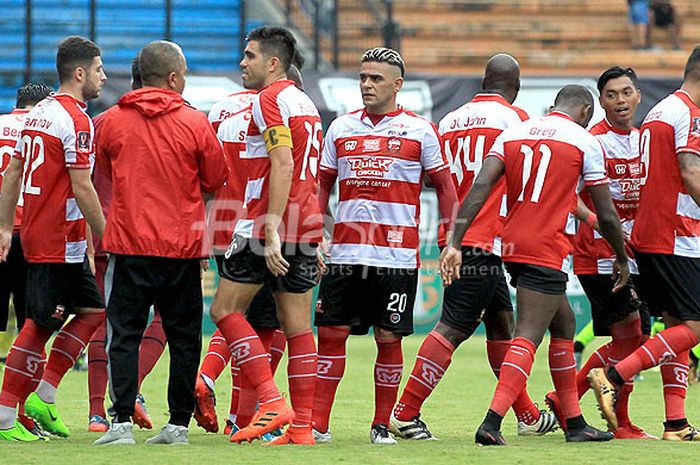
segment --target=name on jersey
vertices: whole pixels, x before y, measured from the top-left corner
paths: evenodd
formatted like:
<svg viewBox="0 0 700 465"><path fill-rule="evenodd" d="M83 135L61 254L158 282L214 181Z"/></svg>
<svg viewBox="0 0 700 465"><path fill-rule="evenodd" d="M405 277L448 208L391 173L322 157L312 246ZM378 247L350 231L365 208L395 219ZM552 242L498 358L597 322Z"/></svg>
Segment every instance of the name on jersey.
<svg viewBox="0 0 700 465"><path fill-rule="evenodd" d="M2 137L5 138L10 138L15 139L19 137L21 133L21 132L18 128L3 127L2 132Z"/></svg>
<svg viewBox="0 0 700 465"><path fill-rule="evenodd" d="M534 136L538 136L546 138L551 138L556 134L557 130L558 129L552 128L544 128L532 127L529 132L529 135Z"/></svg>
<svg viewBox="0 0 700 465"><path fill-rule="evenodd" d="M27 118L25 121L25 126L32 128L49 129L53 123L52 121L41 118Z"/></svg>
<svg viewBox="0 0 700 465"><path fill-rule="evenodd" d="M451 121L450 126L450 130L459 129L464 129L473 127L478 126L484 126L486 123L486 118L473 116L469 116L463 119L455 119Z"/></svg>
<svg viewBox="0 0 700 465"><path fill-rule="evenodd" d="M360 177L383 178L390 170L390 168L394 161L392 158L384 157L347 157L347 161L350 169L356 177Z"/></svg>

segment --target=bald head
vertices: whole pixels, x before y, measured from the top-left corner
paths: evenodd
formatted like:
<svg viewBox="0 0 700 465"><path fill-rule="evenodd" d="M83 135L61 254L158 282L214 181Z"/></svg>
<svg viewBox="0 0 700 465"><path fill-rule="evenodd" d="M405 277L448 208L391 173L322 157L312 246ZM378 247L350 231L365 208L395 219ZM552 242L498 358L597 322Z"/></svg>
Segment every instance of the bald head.
<svg viewBox="0 0 700 465"><path fill-rule="evenodd" d="M493 56L488 61L486 65L484 77L482 83L482 88L484 91L498 93L504 96L508 101L513 102L517 96L520 86L520 66L516 59L510 55L501 53Z"/></svg>
<svg viewBox="0 0 700 465"><path fill-rule="evenodd" d="M145 86L169 88L169 81L172 80L173 74L180 75L184 78L184 74L186 69L186 61L180 46L172 42L162 40L151 42L144 47L140 53L139 60L139 67L143 84ZM181 86L184 88L184 79Z"/></svg>
<svg viewBox="0 0 700 465"><path fill-rule="evenodd" d="M559 91L555 99L553 111L558 111L566 114L570 116L579 124L585 128L592 118L594 101L593 96L589 90L580 85L567 85Z"/></svg>

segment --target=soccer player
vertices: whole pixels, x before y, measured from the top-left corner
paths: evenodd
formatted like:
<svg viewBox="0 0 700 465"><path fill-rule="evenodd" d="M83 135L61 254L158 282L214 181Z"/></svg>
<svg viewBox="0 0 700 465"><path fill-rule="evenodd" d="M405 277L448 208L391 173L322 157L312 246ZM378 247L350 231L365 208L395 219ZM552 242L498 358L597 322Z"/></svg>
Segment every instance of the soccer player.
<svg viewBox="0 0 700 465"><path fill-rule="evenodd" d="M616 292L627 284L629 270L620 223L611 200L605 168L603 151L597 140L584 129L592 117L593 101L591 94L583 86L569 85L561 89L557 95L552 112L541 118L527 121L504 131L495 141L470 192L460 209L454 235L441 260L441 272L446 285L459 278L461 262L460 246L464 234L470 227L496 182L505 174L508 199L508 214L503 228L502 257L517 289L518 312L514 340L503 361L495 394L485 419L476 432L476 443L483 445L506 445L500 429L504 415L524 388L534 360L534 354L548 328L550 332L549 362L552 378L560 400L567 428L566 440L570 442L611 440L613 435L588 426L583 417L578 401L575 380L575 364L573 356L574 316L565 294L567 278L567 257L571 251L573 217L577 204L576 190L582 177L596 210L602 234L611 244L616 254L613 270Z"/></svg>
<svg viewBox="0 0 700 465"><path fill-rule="evenodd" d="M26 311L25 306L26 262L23 255L19 234L21 222L22 202L19 200L15 215L15 220L11 250L6 261L0 264L0 332L5 331L8 319L10 295L12 298L15 311L17 329L21 330L25 320ZM26 114L40 101L49 95L54 90L49 86L37 83L29 83L18 89L15 108L8 114L0 115L0 175L4 174L9 165L23 127ZM3 178L0 176L0 186Z"/></svg>
<svg viewBox="0 0 700 465"><path fill-rule="evenodd" d="M103 247L110 255L105 285L108 297L107 322L107 352L109 357L110 391L116 415L108 432L96 441L96 445L134 443L131 420L138 389L138 353L151 305L157 306L169 345L170 359L168 398L170 418L159 434L147 440L149 444L188 444L188 426L194 407L194 390L201 347L202 290L200 279L200 259L209 256L204 242L205 210L203 193L212 192L222 186L228 176L228 169L222 149L206 117L185 102L181 95L185 87L186 61L179 45L166 41L155 41L146 45L140 53L139 64L143 88L129 92L101 117L97 135L97 165L112 181L112 198Z"/></svg>
<svg viewBox="0 0 700 465"><path fill-rule="evenodd" d="M638 373L654 366L661 365L662 374L665 369L676 374L668 388L674 388L676 401L670 403L666 385L664 391L666 406L663 439L679 441L699 441L699 431L688 423L684 408L684 399L687 387L688 351L697 344L700 333L700 243L698 239L698 228L700 224L700 106L700 46L696 46L688 58L681 88L658 103L647 115L640 130L640 148L642 160L647 169L642 179L640 203L632 233L632 243L640 273L638 291L648 303L652 314L662 313L667 329L658 333L622 361L607 368L591 370L589 377L602 411L608 422L616 422L614 395L621 391L624 384Z"/></svg>
<svg viewBox="0 0 700 465"><path fill-rule="evenodd" d="M0 330L5 331L8 319L10 296L12 297L17 329L21 330L24 324L26 316L25 292L26 282L26 269L27 265L22 250L19 232L21 224L22 203L21 194L16 210L11 249L6 262L0 263ZM10 114L0 115L0 156L2 156L0 171L3 175L10 163L27 114L37 103L49 95L54 90L49 86L37 83L30 83L18 88L16 106ZM24 406L22 401L19 405L18 419L31 433L40 434L41 428L34 420L24 414ZM43 364L32 379L33 387L29 391L33 391L43 374ZM8 346L12 343L14 335L11 331L0 335L0 337L9 337Z"/></svg>
<svg viewBox="0 0 700 465"><path fill-rule="evenodd" d="M285 433L270 444L314 444L311 428L311 414L316 378L316 348L310 325L311 294L319 272L317 245L322 239L322 218L319 208L316 177L322 138L320 117L314 103L286 77L296 48L296 40L288 30L275 27L262 27L250 32L241 65L244 87L258 91L253 101L252 118L246 138L246 155L251 161L251 174L245 188L246 218L238 221L232 242L219 271L221 279L210 313L230 347L234 361L256 392L260 405L250 424L231 436L231 442L250 441L294 420ZM290 396L294 410L290 409L280 394L273 380L266 351L255 331L245 318L244 313L265 282L272 286L279 318L287 338L289 354L288 372Z"/></svg>
<svg viewBox="0 0 700 465"><path fill-rule="evenodd" d="M213 253L219 270L223 268L224 253L230 244L237 220L245 217L245 189L249 178L256 175L250 171L256 167L246 156L246 136L252 113L252 101L245 105L246 99L228 97L217 105L233 111L218 127L217 136L223 145L230 171L229 178L224 186L216 192L214 201L209 205L209 226L213 239ZM195 391L196 405L194 416L198 424L208 432L218 432L218 423L215 407L214 383L231 358L231 352L220 330L216 330L212 337L201 367ZM276 315L276 309L272 288L266 283L253 300L246 312L246 318L254 329L270 356L271 370L274 374L284 352L286 340ZM240 370L233 362L231 366L232 390L230 413L223 433L229 435L248 425L254 414L257 404L257 398L247 379L240 376ZM292 63L286 75L299 89L303 91L301 75L297 67ZM248 95L255 95L256 91L250 90ZM269 434L262 439L273 439ZM237 103L241 107L234 110Z"/></svg>
<svg viewBox="0 0 700 465"><path fill-rule="evenodd" d="M514 323L512 305L500 258L501 208L505 194L505 180L500 180L498 185L491 194L483 210L468 231L461 244L463 273L460 280L445 289L441 319L422 344L409 380L391 418L391 431L399 437L418 440L431 439L432 435L419 417L421 405L433 391L451 363L452 354L460 344L470 337L483 320L486 330L488 359L497 378L503 358L510 347ZM512 104L517 97L520 86L520 66L511 55L497 54L487 62L481 91L470 101L444 117L439 126L460 200L464 200L480 169L484 155L488 152L496 137L505 129L529 118L526 112ZM541 435L556 429L556 418L550 413L539 410L524 389L513 405L518 422L518 435ZM443 248L446 241L445 230L441 227L439 242Z"/></svg>
<svg viewBox="0 0 700 465"><path fill-rule="evenodd" d="M405 64L399 53L391 49L380 47L367 50L362 56L359 77L364 108L336 118L327 131L321 165L321 211L326 210L330 193L335 181L339 179L339 199L331 243L329 271L322 279L315 320L319 330L319 378L314 406L314 428L317 441L330 442L329 419L336 390L344 374L347 338L351 334L366 334L372 326L378 351L374 370L375 392L375 415L371 425L370 439L373 444L397 444L388 429L392 409L396 401L403 368L402 337L413 332L413 309L418 283L418 230L421 186L424 174L428 175L436 188L442 221L449 232L457 200L447 161L442 153L440 136L432 123L398 106L395 100L404 83Z"/></svg>
<svg viewBox="0 0 700 465"><path fill-rule="evenodd" d="M88 431L103 433L110 429L104 406L105 394L108 380L106 344L106 322L102 322L91 338L88 347L88 369L89 415ZM166 340L162 325L160 314L156 311L151 322L145 330L139 351L139 367L138 394L135 402L133 420L139 427L152 430L153 424L145 405L145 398L140 394L142 381L150 373L164 351ZM98 195L104 216L108 216L112 195L112 184L111 180L98 165L93 172L93 182ZM104 279L108 263L107 253L101 248L101 242L98 238L94 238L94 254L95 274L98 286L104 296ZM131 73L131 90L140 89L142 85L137 56L132 62ZM96 132L99 132L99 126L103 113L95 117L94 121Z"/></svg>
<svg viewBox="0 0 700 465"><path fill-rule="evenodd" d="M650 320L646 306L636 295L633 282L618 292L612 293L614 283L612 279L614 252L598 232L592 228L597 225L596 215L588 210L587 220L580 225L575 240L575 249L573 257L574 270L591 304L593 327L597 336L613 336L610 343L592 354L577 375L577 387L579 399L588 390L589 384L587 378L590 369L619 361L634 351L642 342L642 332L648 335L650 330ZM633 125L633 120L641 95L636 74L632 69L615 66L604 71L598 79L599 100L606 117L589 129L602 145L614 205L622 222L623 231L629 237L639 202L639 186L645 170L639 153L639 132ZM617 424L608 426L618 439L657 439L630 422L628 412L628 401L634 385L629 381L619 393L616 404ZM559 401L555 391L546 395L548 404L558 413ZM593 205L587 191L582 191L580 196L587 209L592 209ZM630 269L634 276L638 273L634 259L630 257Z"/></svg>
<svg viewBox="0 0 700 465"><path fill-rule="evenodd" d="M30 441L38 439L16 422L16 406L26 397L25 410L49 432L65 438L70 433L58 414L55 404L56 391L63 376L73 365L103 317L104 303L86 258L87 240L87 224L98 238L103 234L105 222L90 176L93 160L93 125L85 110L87 101L98 97L106 77L102 65L99 49L92 41L74 35L59 43L56 62L60 84L58 92L44 99L27 114L14 157L5 173L0 200L0 260L6 261L11 245L15 210L20 192L20 179L23 178L23 213L20 233L23 251L27 262L27 310L29 317L14 343L8 358L0 399L0 438L6 440ZM43 376L35 392L29 394L34 376L43 361L44 347L54 332L58 331Z"/></svg>

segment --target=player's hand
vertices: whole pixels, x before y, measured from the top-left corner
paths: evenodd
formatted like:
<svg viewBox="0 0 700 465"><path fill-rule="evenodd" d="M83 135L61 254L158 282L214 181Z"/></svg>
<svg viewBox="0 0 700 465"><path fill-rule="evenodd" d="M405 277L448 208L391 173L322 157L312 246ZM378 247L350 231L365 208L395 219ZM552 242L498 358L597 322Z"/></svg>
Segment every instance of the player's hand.
<svg viewBox="0 0 700 465"><path fill-rule="evenodd" d="M93 275L93 277L96 273L95 256L95 255L91 253L87 254L88 265L90 270Z"/></svg>
<svg viewBox="0 0 700 465"><path fill-rule="evenodd" d="M630 275L629 264L627 260L623 261L619 261L617 257L613 263L613 267L612 278L615 282L612 291L614 293L619 291L625 287L628 283Z"/></svg>
<svg viewBox="0 0 700 465"><path fill-rule="evenodd" d="M4 230L0 230L0 262L6 262L11 247L12 239L12 231Z"/></svg>
<svg viewBox="0 0 700 465"><path fill-rule="evenodd" d="M440 257L439 272L443 280L443 285L446 287L452 284L456 280L460 279L460 270L462 263L462 255L460 250L449 245L443 249Z"/></svg>
<svg viewBox="0 0 700 465"><path fill-rule="evenodd" d="M268 268L274 276L284 276L288 272L290 264L284 259L281 250L281 241L278 233L274 232L270 233L266 231L264 254L266 262Z"/></svg>
<svg viewBox="0 0 700 465"><path fill-rule="evenodd" d="M624 241L627 242L631 242L631 227L632 226L628 225L627 220L621 220L621 227Z"/></svg>

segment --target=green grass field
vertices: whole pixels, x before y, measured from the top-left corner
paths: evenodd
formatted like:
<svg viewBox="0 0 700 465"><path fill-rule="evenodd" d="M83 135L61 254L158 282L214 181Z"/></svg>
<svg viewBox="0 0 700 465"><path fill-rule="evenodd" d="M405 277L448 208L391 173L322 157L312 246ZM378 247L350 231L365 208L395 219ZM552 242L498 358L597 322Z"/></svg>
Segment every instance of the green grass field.
<svg viewBox="0 0 700 465"><path fill-rule="evenodd" d="M440 441L426 443L401 441L398 446L376 446L369 443L369 425L373 415L373 389L372 370L375 352L373 341L370 337L354 337L348 345L349 360L345 377L339 388L331 424L333 443L309 447L296 446L268 448L258 443L239 445L230 444L224 435L206 434L192 422L189 447L146 446L142 443L155 432L136 430L137 447L117 446L97 448L90 444L99 436L87 432L87 373L69 372L59 390L58 406L64 420L74 433L69 439L56 439L44 444L16 444L0 443L0 465L124 463L183 464L329 464L333 463L422 464L480 463L499 464L675 463L691 461L700 454L700 444L653 441L615 441L605 444L566 444L560 431L541 438L518 438L512 413L504 420L504 433L509 443L509 447L485 448L474 446L473 435L489 404L495 383L487 363L483 338L478 336L465 344L455 355L452 365L436 391L424 406L423 418ZM659 371L645 373L643 381L637 383L631 403L631 417L649 432L658 435L662 433L663 404ZM167 368L167 353L144 383L143 392L157 429L167 421L166 391ZM529 391L534 399L542 405L543 395L552 388L547 368L546 346L544 344L530 379ZM217 383L218 410L221 421L227 415L230 396L230 377L227 369ZM700 423L700 385L689 388L687 407L691 422ZM423 336L414 336L406 339L404 383ZM599 427L603 424L596 409L593 396L589 392L583 400L584 413L589 422ZM283 369L277 376L280 386L285 386Z"/></svg>

